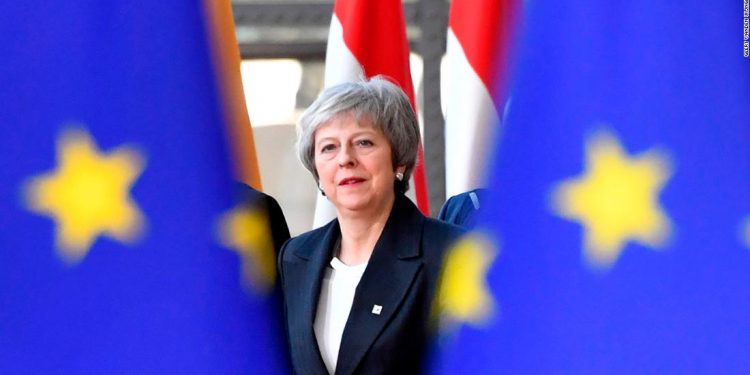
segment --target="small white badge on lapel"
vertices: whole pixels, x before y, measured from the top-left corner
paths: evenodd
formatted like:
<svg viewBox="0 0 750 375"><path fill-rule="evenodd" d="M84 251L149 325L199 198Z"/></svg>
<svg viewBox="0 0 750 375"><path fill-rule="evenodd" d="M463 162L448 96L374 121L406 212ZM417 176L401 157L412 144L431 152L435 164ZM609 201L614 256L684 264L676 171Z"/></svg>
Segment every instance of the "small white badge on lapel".
<svg viewBox="0 0 750 375"><path fill-rule="evenodd" d="M379 315L380 315L382 310L382 306L380 305L374 304L372 310L372 314Z"/></svg>

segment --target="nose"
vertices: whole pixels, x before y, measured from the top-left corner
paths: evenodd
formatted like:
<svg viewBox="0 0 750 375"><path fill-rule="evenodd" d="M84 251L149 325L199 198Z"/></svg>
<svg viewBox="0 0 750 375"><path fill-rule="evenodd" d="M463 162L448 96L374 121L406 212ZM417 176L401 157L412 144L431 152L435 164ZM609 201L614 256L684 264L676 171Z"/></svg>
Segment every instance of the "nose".
<svg viewBox="0 0 750 375"><path fill-rule="evenodd" d="M341 147L339 152L337 156L337 162L340 167L352 166L356 165L356 157L353 148L347 145Z"/></svg>

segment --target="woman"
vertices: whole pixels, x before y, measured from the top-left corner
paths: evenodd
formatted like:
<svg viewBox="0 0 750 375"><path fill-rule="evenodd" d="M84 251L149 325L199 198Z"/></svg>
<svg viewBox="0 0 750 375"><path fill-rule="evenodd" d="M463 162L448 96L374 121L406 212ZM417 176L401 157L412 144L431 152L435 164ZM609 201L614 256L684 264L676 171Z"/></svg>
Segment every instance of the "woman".
<svg viewBox="0 0 750 375"><path fill-rule="evenodd" d="M419 371L430 328L429 317L443 255L446 249L461 233L457 227L424 217L405 195L410 175L416 163L419 135L417 119L405 94L395 85L377 76L369 81L342 84L325 90L303 115L300 121L298 147L300 159L318 183L321 191L335 206L337 218L325 226L286 241L279 256L279 267L284 299L287 331L294 371L300 374L415 373Z"/></svg>

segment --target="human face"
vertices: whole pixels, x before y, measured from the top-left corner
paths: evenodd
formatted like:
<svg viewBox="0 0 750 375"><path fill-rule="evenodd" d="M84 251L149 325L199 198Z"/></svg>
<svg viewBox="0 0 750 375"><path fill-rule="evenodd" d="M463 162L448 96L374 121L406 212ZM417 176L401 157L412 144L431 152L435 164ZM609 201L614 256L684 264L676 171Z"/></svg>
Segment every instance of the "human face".
<svg viewBox="0 0 750 375"><path fill-rule="evenodd" d="M329 200L333 203L339 213L350 212L359 212L376 215L390 209L394 198L393 186L396 172L393 167L390 144L383 132L372 125L371 121L364 116L358 122L353 115L343 115L334 118L329 122L317 129L314 136L315 152L315 164L321 186Z"/></svg>

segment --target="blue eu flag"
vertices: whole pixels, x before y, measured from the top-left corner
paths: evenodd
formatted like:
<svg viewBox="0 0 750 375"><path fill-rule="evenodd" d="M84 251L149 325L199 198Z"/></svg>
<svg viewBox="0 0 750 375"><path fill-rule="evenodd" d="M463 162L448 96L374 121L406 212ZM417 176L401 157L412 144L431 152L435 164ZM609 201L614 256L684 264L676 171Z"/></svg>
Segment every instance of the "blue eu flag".
<svg viewBox="0 0 750 375"><path fill-rule="evenodd" d="M737 2L657 2L640 0L628 2L574 1L526 1L525 20L518 47L509 107L488 176L493 194L486 199L479 230L450 255L443 296L444 328L440 343L442 354L434 368L447 373L750 373L750 121L750 59L743 57L743 10ZM450 288L468 292L450 294Z"/></svg>
<svg viewBox="0 0 750 375"><path fill-rule="evenodd" d="M5 3L0 19L0 151L0 373L283 373L282 339L276 330L279 313L273 308L274 256L253 251L242 251L247 235L261 237L265 218L244 210L233 198L234 187L226 142L226 117L221 108L202 1L159 1L146 4L129 1L75 1L60 2L28 1Z"/></svg>

